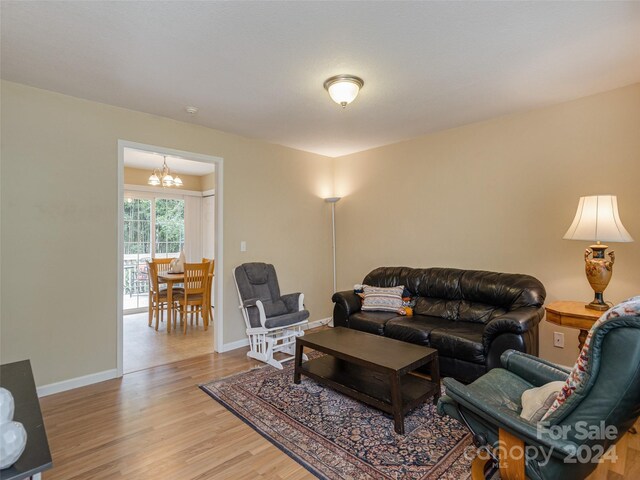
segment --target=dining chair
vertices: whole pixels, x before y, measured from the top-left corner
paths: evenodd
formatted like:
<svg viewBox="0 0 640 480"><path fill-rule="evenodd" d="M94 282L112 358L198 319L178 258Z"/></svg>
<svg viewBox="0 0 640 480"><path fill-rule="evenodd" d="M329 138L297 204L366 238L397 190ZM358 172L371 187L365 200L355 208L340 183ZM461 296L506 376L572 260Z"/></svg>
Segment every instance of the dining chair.
<svg viewBox="0 0 640 480"><path fill-rule="evenodd" d="M172 259L153 259L147 260L149 283L149 314L148 325L152 326L153 319L155 315L155 330L157 331L159 326L159 322L164 320L162 318L163 312L169 309L167 292L166 288L161 288L158 278L158 274L163 271L168 270L168 263L164 261ZM177 295L183 293L184 289L175 287L173 289L173 296L175 300ZM166 265L167 267L163 269Z"/></svg>
<svg viewBox="0 0 640 480"><path fill-rule="evenodd" d="M170 268L170 264L173 259L174 258L155 258L156 257L152 258L152 260L155 264L156 262L158 274L161 274L167 272Z"/></svg>
<svg viewBox="0 0 640 480"><path fill-rule="evenodd" d="M175 259L170 257L166 258L153 257L152 260L157 264L157 268L158 276L168 272L171 267L171 262ZM183 291L183 287L174 287L173 289L174 293ZM160 288L163 289L164 282L160 282ZM160 321L163 322L162 311L161 313ZM175 325L175 319L174 322Z"/></svg>
<svg viewBox="0 0 640 480"><path fill-rule="evenodd" d="M211 262L204 262L200 263L185 263L184 268L184 291L174 296L180 308L180 317L183 324L183 333L186 334L187 326L187 314L191 313L191 319L199 313L202 315L205 331L208 329L208 311L206 307L206 289L209 282L209 271Z"/></svg>
<svg viewBox="0 0 640 480"><path fill-rule="evenodd" d="M208 259L203 257L201 262L210 262L209 268L209 272L208 277L209 283L206 290L206 305L208 316L209 324L213 316L213 309L214 307L212 303L212 287L214 276L215 259Z"/></svg>

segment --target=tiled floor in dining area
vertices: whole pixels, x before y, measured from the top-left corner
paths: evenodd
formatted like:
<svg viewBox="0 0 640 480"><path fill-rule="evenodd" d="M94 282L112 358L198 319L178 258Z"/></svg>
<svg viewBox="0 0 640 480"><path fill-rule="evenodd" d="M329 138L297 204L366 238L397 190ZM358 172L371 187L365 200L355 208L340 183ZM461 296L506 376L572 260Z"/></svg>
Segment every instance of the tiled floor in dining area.
<svg viewBox="0 0 640 480"><path fill-rule="evenodd" d="M210 353L214 351L214 334L212 326L205 332L201 318L198 326L188 324L186 335L182 333L182 329L174 330L171 334L167 334L165 323L161 323L158 331L148 325L148 312L135 314L125 315L123 319L124 332L123 367L124 373L128 373Z"/></svg>

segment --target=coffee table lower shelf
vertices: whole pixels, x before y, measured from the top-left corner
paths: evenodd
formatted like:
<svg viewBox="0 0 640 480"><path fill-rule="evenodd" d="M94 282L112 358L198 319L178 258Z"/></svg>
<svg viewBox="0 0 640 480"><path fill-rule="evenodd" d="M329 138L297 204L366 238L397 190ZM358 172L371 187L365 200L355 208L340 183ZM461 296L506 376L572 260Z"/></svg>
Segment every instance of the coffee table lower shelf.
<svg viewBox="0 0 640 480"><path fill-rule="evenodd" d="M324 356L304 362L301 366L296 367L296 372L309 377L320 383L378 409L393 415L399 413L394 409L392 396L393 388L391 376L329 355ZM424 378L409 373L400 377L401 417L405 414L432 396L436 400L439 396L439 385ZM395 428L397 433L404 433L403 418L400 427L397 421ZM297 384L300 375L296 375Z"/></svg>

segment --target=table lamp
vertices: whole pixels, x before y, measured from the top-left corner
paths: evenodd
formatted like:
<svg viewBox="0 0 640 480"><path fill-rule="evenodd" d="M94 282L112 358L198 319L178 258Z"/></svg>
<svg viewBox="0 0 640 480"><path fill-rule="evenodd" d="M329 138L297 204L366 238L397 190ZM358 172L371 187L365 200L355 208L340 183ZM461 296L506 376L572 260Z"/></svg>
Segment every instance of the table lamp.
<svg viewBox="0 0 640 480"><path fill-rule="evenodd" d="M581 196L574 220L563 238L573 240L595 241L596 243L585 250L585 269L587 278L595 293L595 299L590 303L585 308L602 311L611 308L603 299L603 293L609 283L612 276L612 270L615 259L614 250L608 253L609 259L605 259L605 250L609 247L600 242L633 242L632 238L623 225L618 212L617 197L613 195Z"/></svg>

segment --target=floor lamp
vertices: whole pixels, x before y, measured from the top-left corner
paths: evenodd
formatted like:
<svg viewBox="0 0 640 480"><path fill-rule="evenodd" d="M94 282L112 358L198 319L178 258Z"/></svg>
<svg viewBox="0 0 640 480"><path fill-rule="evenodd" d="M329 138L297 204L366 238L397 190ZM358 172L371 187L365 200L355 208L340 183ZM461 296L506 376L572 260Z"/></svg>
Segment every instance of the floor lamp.
<svg viewBox="0 0 640 480"><path fill-rule="evenodd" d="M326 202L331 204L332 214L332 241L333 263L333 292L335 293L337 289L336 282L336 237L335 214L335 205L342 197L330 197L324 199Z"/></svg>

